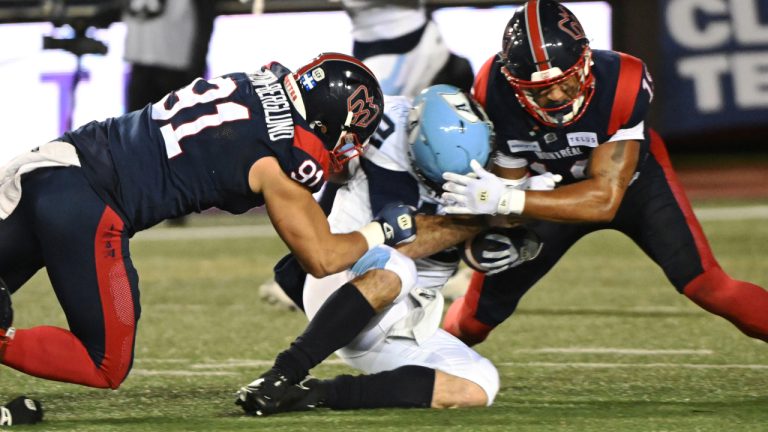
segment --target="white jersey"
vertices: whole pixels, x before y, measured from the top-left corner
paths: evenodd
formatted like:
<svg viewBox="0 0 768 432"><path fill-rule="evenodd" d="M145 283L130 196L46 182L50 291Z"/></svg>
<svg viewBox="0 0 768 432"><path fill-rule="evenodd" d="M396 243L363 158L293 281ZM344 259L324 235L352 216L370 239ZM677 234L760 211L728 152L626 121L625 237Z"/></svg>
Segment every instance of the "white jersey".
<svg viewBox="0 0 768 432"><path fill-rule="evenodd" d="M407 365L419 365L439 370L474 382L484 389L491 404L499 388L498 372L490 361L439 327L443 309L443 298L439 291L457 269L459 261L457 252L454 259L416 259L416 287L405 287L393 304L375 316L352 342L336 352L346 363L366 373L375 373ZM385 96L385 109L382 123L363 156L349 163L350 179L337 193L332 210L328 218L332 232L343 233L355 231L373 220L372 202L366 169L370 171L375 167L383 169L389 174L387 181L409 182L403 188L412 188L418 183L419 206L432 205L440 213L440 204L435 194L421 183L411 167L406 127L411 104L409 99L401 96ZM307 275L303 292L303 304L307 315L311 320L328 297L354 277L349 270L320 279ZM395 272L402 275L406 271L414 271L410 268Z"/></svg>
<svg viewBox="0 0 768 432"><path fill-rule="evenodd" d="M385 96L384 103L385 108L384 115L390 122L382 121L383 125L392 125L386 130L391 131L381 142L379 146L369 145L362 157L380 167L390 171L407 172L419 188L419 208L426 204L431 204L437 207L436 213L443 213L437 194L422 183L412 168L409 157L409 146L407 134L407 124L408 114L412 106L408 98L400 96ZM337 193L332 210L328 218L333 233L347 233L357 230L372 221L374 216L371 206L368 178L359 161L354 160L349 164L350 179ZM454 261L444 262L429 258L416 260L418 275L417 288L441 289L458 268L459 258L456 254Z"/></svg>
<svg viewBox="0 0 768 432"><path fill-rule="evenodd" d="M376 1L372 0L341 0L352 22L353 51L374 73L378 79L384 94L414 97L423 89L432 84L435 78L449 60L450 52L435 23L429 19L424 2L419 0ZM412 46L392 42L420 30L417 43ZM367 46L370 54L357 50L363 45Z"/></svg>
<svg viewBox="0 0 768 432"><path fill-rule="evenodd" d="M426 22L426 13L424 2L420 0L404 0L388 1L366 0L342 0L343 6L352 20L353 28L353 38L358 41L369 42L384 39L392 39L409 33L423 26Z"/></svg>

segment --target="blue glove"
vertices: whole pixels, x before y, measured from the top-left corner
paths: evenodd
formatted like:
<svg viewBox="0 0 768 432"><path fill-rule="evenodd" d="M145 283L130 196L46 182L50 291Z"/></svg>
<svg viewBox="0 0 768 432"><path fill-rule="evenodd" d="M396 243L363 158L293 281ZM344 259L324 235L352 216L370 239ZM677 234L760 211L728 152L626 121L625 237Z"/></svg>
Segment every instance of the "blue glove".
<svg viewBox="0 0 768 432"><path fill-rule="evenodd" d="M350 270L356 276L360 276L369 270L380 269L384 269L391 257L392 249L381 245L370 250L355 263Z"/></svg>
<svg viewBox="0 0 768 432"><path fill-rule="evenodd" d="M416 226L413 213L417 210L414 207L406 205L400 202L391 203L384 207L374 218L374 222L378 222L383 230L384 238L384 245L393 246L414 241L416 237Z"/></svg>

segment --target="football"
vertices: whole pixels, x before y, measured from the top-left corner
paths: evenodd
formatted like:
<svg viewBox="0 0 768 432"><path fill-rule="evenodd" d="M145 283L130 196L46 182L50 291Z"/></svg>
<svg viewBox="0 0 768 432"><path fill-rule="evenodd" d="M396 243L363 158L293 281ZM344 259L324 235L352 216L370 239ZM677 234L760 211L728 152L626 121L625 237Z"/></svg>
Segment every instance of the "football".
<svg viewBox="0 0 768 432"><path fill-rule="evenodd" d="M541 243L537 235L533 231L521 226L511 228L492 228L466 240L463 246L459 248L462 260L471 268L479 272L499 271L518 265L535 258L541 250Z"/></svg>

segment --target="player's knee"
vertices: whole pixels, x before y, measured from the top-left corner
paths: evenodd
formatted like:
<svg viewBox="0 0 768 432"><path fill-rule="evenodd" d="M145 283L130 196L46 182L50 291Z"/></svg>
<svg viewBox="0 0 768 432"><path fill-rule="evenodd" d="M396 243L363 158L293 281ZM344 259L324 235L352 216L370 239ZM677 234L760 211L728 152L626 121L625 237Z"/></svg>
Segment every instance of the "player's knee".
<svg viewBox="0 0 768 432"><path fill-rule="evenodd" d="M369 269L364 273L353 280L353 282L375 310L379 311L408 295L415 284L417 278L415 265L412 259L392 249L385 265L381 267Z"/></svg>
<svg viewBox="0 0 768 432"><path fill-rule="evenodd" d="M432 403L432 408L451 408L485 406L489 406L493 403L499 388L499 378L498 371L489 360L481 357L473 366L471 374L461 377L437 371L435 387Z"/></svg>

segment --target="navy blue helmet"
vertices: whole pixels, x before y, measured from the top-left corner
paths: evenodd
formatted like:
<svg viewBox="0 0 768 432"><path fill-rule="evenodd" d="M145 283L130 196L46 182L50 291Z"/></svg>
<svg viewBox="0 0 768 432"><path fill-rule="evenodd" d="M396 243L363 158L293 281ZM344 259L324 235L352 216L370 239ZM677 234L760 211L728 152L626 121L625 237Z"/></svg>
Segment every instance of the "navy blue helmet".
<svg viewBox="0 0 768 432"><path fill-rule="evenodd" d="M571 124L583 115L594 93L594 78L591 72L591 53L588 40L576 16L568 8L553 0L530 0L515 12L505 29L502 42L502 49L499 54L503 65L501 69L508 81L515 90L518 101L535 118L546 125L559 126ZM540 106L535 99L535 95L554 85L562 85L570 97L567 102L551 106Z"/></svg>

